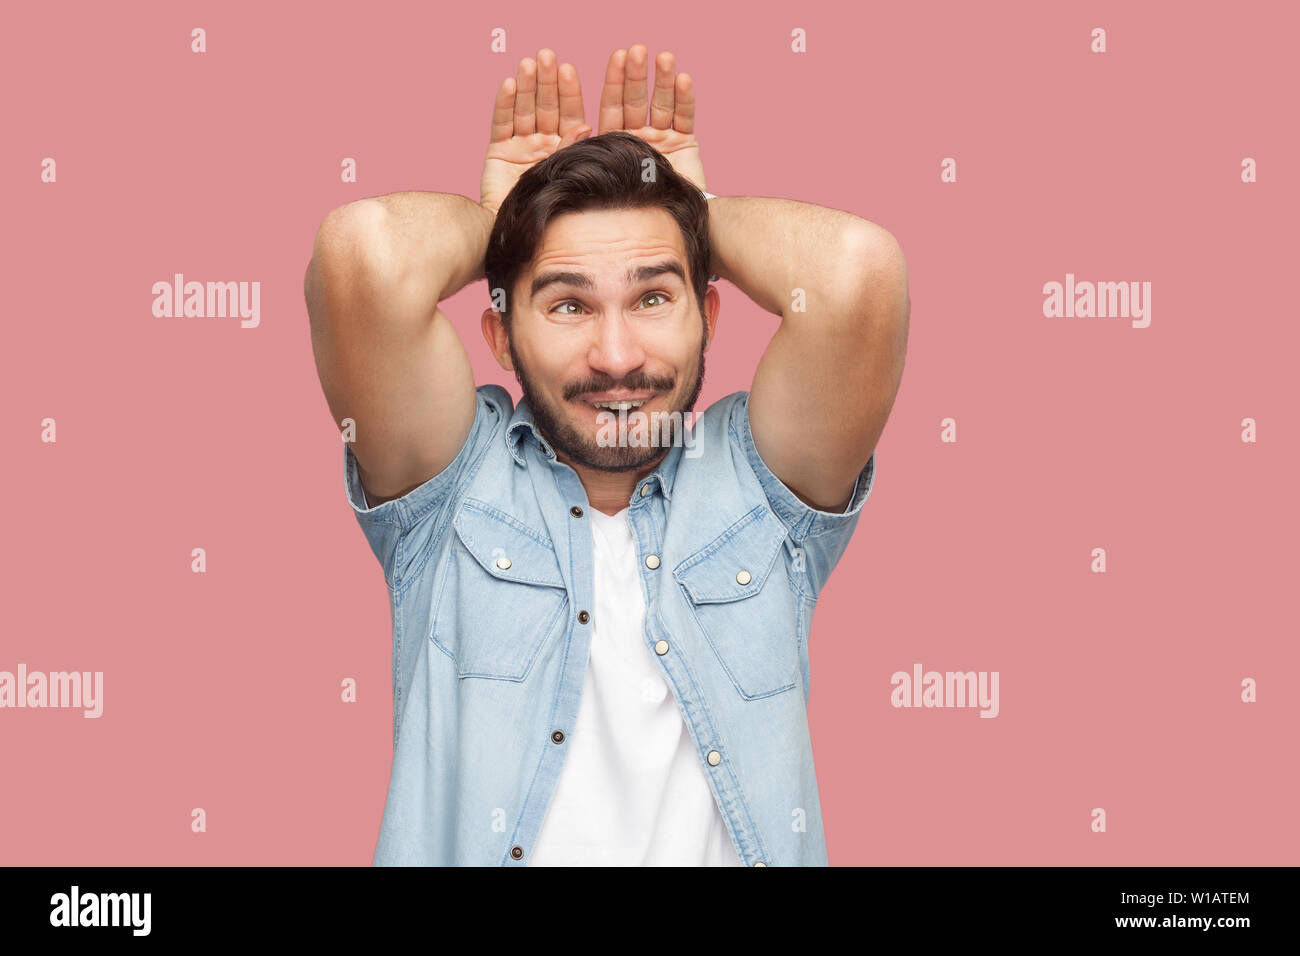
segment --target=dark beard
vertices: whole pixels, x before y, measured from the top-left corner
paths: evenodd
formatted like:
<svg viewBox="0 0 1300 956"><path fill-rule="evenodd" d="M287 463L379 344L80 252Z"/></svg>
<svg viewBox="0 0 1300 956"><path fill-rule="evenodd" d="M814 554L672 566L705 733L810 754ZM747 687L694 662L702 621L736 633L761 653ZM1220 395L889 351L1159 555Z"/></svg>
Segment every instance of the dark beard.
<svg viewBox="0 0 1300 956"><path fill-rule="evenodd" d="M641 469L654 463L667 454L672 445L625 445L603 446L597 443L594 436L584 434L561 416L558 411L538 399L538 393L532 388L512 341L508 340L509 350L524 397L529 403L536 427L552 448L572 461L590 469L607 472L623 472ZM697 374L692 389L681 408L665 410L681 412L684 426L686 412L693 411L703 385L705 369L704 339L702 335ZM622 384L630 390L654 389L664 394L671 392L676 383L635 374ZM582 392L611 391L618 384L611 381L582 388ZM649 426L646 434L655 433L656 427Z"/></svg>

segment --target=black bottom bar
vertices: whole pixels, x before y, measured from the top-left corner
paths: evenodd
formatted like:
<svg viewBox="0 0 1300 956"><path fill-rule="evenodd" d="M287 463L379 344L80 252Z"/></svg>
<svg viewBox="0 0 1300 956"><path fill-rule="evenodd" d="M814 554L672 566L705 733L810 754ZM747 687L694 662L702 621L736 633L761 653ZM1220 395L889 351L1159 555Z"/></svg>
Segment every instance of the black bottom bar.
<svg viewBox="0 0 1300 956"><path fill-rule="evenodd" d="M846 925L869 941L915 938L915 942L1109 938L1183 945L1199 939L1226 946L1268 931L1287 934L1297 868L832 868L782 874L778 868L700 872L687 870L598 873L586 869L517 871L508 880L486 868L416 870L351 868L1 868L0 921L7 944L32 937L72 936L77 943L98 943L100 939L235 942L285 939L301 942L375 941L409 933L433 947L467 930L505 941L548 937L567 920L654 919L669 929L724 920L728 939L763 942L811 917L811 927Z"/></svg>

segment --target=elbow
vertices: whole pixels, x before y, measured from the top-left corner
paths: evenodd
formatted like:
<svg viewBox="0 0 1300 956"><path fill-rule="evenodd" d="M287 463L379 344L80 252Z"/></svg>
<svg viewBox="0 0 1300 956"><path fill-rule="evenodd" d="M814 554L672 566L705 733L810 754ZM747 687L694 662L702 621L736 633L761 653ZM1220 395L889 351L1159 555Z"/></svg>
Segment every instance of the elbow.
<svg viewBox="0 0 1300 956"><path fill-rule="evenodd" d="M378 241L386 232L386 211L382 204L373 199L360 199L332 209L323 219L317 230L313 246L312 259L350 259L361 261L373 255L378 246Z"/></svg>
<svg viewBox="0 0 1300 956"><path fill-rule="evenodd" d="M842 242L843 261L850 264L847 271L846 280L860 289L863 282L869 282L882 276L898 278L905 282L907 272L906 261L900 243L892 234L880 226L865 221L861 221L846 230Z"/></svg>
<svg viewBox="0 0 1300 956"><path fill-rule="evenodd" d="M390 233L387 221L388 214L382 204L372 199L361 199L336 208L327 213L316 231L311 256L304 275L304 292L310 316L325 313L320 303L324 300L382 287L393 268Z"/></svg>
<svg viewBox="0 0 1300 956"><path fill-rule="evenodd" d="M887 230L866 221L862 221L846 231L841 250L841 260L844 264L839 291L843 314L854 315L871 324L894 323L901 327L905 339L910 313L910 298L907 263L899 242Z"/></svg>

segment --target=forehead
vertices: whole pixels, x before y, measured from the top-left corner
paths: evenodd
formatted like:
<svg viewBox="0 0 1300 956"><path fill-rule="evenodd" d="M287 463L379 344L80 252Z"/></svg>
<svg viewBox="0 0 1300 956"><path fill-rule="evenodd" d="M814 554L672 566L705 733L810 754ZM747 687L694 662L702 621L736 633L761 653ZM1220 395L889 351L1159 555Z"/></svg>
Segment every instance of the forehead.
<svg viewBox="0 0 1300 956"><path fill-rule="evenodd" d="M676 259L686 271L686 252L680 228L673 216L661 208L594 210L566 213L552 219L546 227L533 260L524 276L530 277L549 267L570 266L595 273L599 283L601 274L607 274L621 284L625 265L640 260Z"/></svg>

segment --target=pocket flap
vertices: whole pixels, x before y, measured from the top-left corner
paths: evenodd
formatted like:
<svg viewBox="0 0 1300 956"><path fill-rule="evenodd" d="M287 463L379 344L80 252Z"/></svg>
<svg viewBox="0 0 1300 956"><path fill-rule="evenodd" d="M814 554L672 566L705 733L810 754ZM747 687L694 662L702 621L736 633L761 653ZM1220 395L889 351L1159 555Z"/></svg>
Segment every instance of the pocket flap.
<svg viewBox="0 0 1300 956"><path fill-rule="evenodd" d="M565 588L554 548L549 538L506 514L482 502L467 497L463 502L453 521L457 535L482 568L494 577L512 582Z"/></svg>
<svg viewBox="0 0 1300 956"><path fill-rule="evenodd" d="M784 524L765 506L757 506L707 546L678 565L673 573L695 603L716 603L733 601L752 596L761 590L778 557L787 534Z"/></svg>

